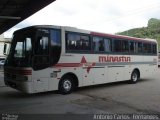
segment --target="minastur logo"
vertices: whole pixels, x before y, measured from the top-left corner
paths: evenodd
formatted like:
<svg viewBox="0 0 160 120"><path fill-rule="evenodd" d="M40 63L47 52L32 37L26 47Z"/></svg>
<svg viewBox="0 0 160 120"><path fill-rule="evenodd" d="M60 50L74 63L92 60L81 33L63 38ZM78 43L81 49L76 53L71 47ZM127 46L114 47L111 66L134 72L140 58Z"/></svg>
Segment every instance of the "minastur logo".
<svg viewBox="0 0 160 120"><path fill-rule="evenodd" d="M99 56L99 62L102 62L100 63L105 62L131 62L131 57L119 56Z"/></svg>

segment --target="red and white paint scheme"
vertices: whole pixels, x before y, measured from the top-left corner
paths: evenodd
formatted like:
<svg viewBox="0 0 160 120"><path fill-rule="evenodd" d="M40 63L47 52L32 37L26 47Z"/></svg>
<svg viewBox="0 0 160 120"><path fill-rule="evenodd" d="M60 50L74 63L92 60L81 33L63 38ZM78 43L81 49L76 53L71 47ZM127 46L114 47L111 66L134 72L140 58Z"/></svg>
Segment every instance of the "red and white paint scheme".
<svg viewBox="0 0 160 120"><path fill-rule="evenodd" d="M32 26L16 31L14 34L13 41L11 47L11 51L9 54L4 67L5 79L5 84L18 90L23 91L27 93L35 93L48 91L59 90L62 94L66 94L70 93L77 87L87 86L107 83L128 80L133 83L135 83L141 78L146 78L149 76L154 74L157 69L158 64L157 63L158 59L157 52L157 41L153 39L147 39L131 37L119 35L114 35L96 32L69 27L53 26ZM16 38L23 38L24 34L24 41L20 41ZM18 46L23 46L22 49Z"/></svg>

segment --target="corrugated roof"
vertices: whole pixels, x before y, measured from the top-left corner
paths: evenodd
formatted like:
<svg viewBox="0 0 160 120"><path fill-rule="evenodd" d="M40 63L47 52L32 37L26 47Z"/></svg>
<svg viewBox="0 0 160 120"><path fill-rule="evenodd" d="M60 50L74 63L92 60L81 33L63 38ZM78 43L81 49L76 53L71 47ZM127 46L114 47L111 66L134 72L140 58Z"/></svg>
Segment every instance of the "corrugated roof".
<svg viewBox="0 0 160 120"><path fill-rule="evenodd" d="M12 27L20 22L33 14L46 6L55 1L56 0L0 0L0 34L1 34Z"/></svg>

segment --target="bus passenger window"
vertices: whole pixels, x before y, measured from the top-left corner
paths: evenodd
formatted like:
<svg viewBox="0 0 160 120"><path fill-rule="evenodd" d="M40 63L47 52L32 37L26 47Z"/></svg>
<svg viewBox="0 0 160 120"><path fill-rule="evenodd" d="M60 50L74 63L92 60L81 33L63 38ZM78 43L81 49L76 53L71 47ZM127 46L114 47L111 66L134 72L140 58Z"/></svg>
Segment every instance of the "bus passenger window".
<svg viewBox="0 0 160 120"><path fill-rule="evenodd" d="M143 52L146 53L151 53L151 44L149 43L143 43Z"/></svg>
<svg viewBox="0 0 160 120"><path fill-rule="evenodd" d="M138 53L142 53L142 43L139 43L138 41Z"/></svg>
<svg viewBox="0 0 160 120"><path fill-rule="evenodd" d="M114 51L117 52L121 52L122 50L122 46L121 42L122 44L121 40L114 40Z"/></svg>
<svg viewBox="0 0 160 120"><path fill-rule="evenodd" d="M91 49L91 44L90 39L88 35L86 35L75 33L66 33L66 50L69 51L90 51Z"/></svg>
<svg viewBox="0 0 160 120"><path fill-rule="evenodd" d="M112 51L112 47L111 40L109 39L104 39L104 46L105 52L109 52Z"/></svg>
<svg viewBox="0 0 160 120"><path fill-rule="evenodd" d="M129 52L129 46L128 41L124 40L122 40L122 52Z"/></svg>
<svg viewBox="0 0 160 120"><path fill-rule="evenodd" d="M152 44L152 53L156 54L157 52L157 48L156 44Z"/></svg>
<svg viewBox="0 0 160 120"><path fill-rule="evenodd" d="M80 39L81 43L81 50L87 50L88 49L89 51L90 48L89 37L84 35L81 35Z"/></svg>
<svg viewBox="0 0 160 120"><path fill-rule="evenodd" d="M101 37L93 37L93 48L94 52L104 52L104 39Z"/></svg>
<svg viewBox="0 0 160 120"><path fill-rule="evenodd" d="M135 44L135 42L129 42L129 46L130 50L131 53L135 53L135 47L136 49Z"/></svg>

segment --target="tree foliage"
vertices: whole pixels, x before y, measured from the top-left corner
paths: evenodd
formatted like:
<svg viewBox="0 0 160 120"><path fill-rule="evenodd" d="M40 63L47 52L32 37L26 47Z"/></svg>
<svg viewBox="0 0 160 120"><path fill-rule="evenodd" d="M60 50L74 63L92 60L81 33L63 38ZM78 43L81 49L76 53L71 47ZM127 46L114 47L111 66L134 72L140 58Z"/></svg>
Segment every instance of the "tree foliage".
<svg viewBox="0 0 160 120"><path fill-rule="evenodd" d="M143 38L147 38L156 39L158 43L159 49L160 52L160 20L158 19L152 18L148 21L148 25L147 27L137 28L132 29L122 32L116 33L120 35L125 35L134 37Z"/></svg>

